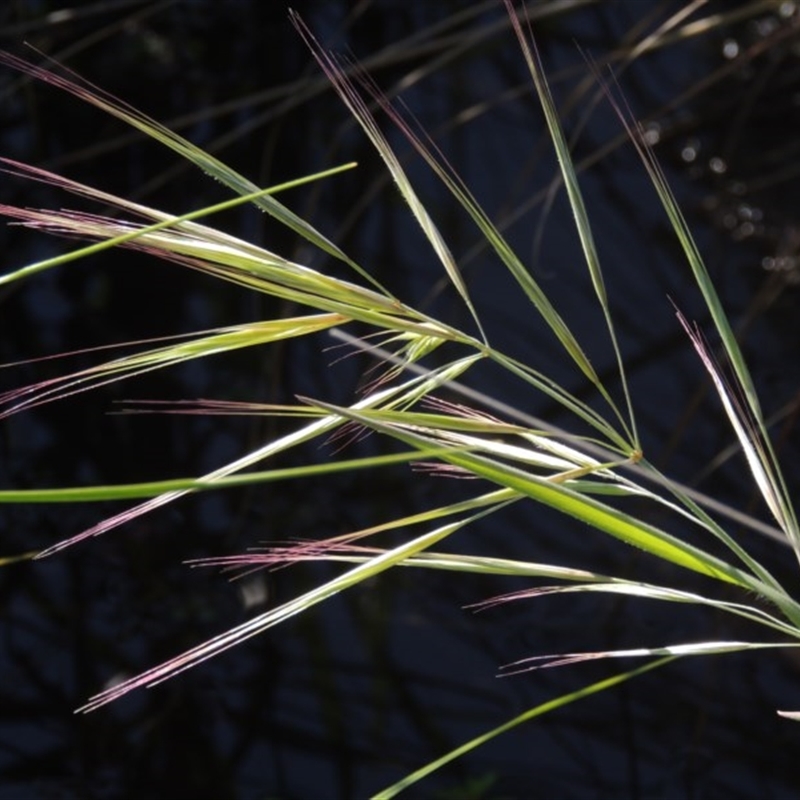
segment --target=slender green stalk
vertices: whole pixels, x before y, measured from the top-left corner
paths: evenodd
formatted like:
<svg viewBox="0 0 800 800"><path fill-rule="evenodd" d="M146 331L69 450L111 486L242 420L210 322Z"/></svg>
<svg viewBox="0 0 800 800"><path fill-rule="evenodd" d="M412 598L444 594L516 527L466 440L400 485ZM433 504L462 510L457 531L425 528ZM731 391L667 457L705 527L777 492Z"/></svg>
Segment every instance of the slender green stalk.
<svg viewBox="0 0 800 800"><path fill-rule="evenodd" d="M674 660L677 656L667 656L630 671L605 679L536 706L515 717L499 726L476 737L450 752L408 775L396 783L373 795L373 800L390 800L416 783L452 761L465 755L480 746L524 723L576 701L619 685L630 679L667 664Z"/></svg>

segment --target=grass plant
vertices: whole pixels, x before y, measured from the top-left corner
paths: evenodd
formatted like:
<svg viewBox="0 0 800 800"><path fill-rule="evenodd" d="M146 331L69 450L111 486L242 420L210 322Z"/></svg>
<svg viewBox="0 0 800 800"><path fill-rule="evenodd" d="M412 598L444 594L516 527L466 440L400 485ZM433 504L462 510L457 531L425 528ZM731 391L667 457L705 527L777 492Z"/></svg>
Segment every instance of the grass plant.
<svg viewBox="0 0 800 800"><path fill-rule="evenodd" d="M601 593L714 608L757 625L750 640L667 641L653 646L532 656L503 668L507 674L591 660L639 657L644 663L536 706L379 792L376 797L391 798L444 764L517 725L680 658L800 646L800 604L770 570L728 531L729 519L750 521L740 512L705 498L658 471L643 451L608 292L578 172L526 20L504 1L545 117L597 306L618 372L610 381L599 376L577 334L432 140L353 63L325 52L297 14L292 22L350 113L370 140L430 246L430 253L468 312L469 326L458 326L411 305L374 279L370 269L276 199L281 192L310 181L331 180L349 164L264 190L176 134L75 75L37 67L6 55L3 63L71 93L142 131L229 188L234 199L175 217L31 166L3 159L6 174L49 184L113 210L114 216L80 211L2 207L1 213L31 228L92 243L0 276L0 287L115 247L130 248L295 304L303 314L190 334L93 367L6 393L0 399L1 417L108 383L203 357L329 331L354 350L365 350L385 364L383 370L350 405L301 396L293 406L199 402L181 408L220 413L268 413L296 419L296 428L199 477L105 486L1 490L2 503L68 503L139 499L138 504L36 554L47 558L187 495L236 485L322 476L401 463L432 462L439 473L477 478L472 496L329 539L273 547L202 562L250 569L321 560L341 564L344 571L326 582L89 699L80 711L92 711L138 688L158 684L362 582L395 567L530 578L531 589L492 599L489 604L559 593ZM715 390L771 522L752 521L800 555L800 530L746 362L687 224L644 136L612 83L596 73L603 94L614 107L660 199L712 321L714 330L702 331L678 311L678 320ZM593 389L590 400L575 395L560 382L495 347L481 324L481 309L435 220L375 118L379 111L400 130L469 219L551 334L549 343ZM516 502L540 503L672 566L703 576L702 593L634 578L545 563L440 551L436 547L459 530ZM215 229L207 217L239 204L253 203L351 273L348 279L298 262ZM472 370L488 361L534 394L556 403L575 423L567 430L498 403L470 385ZM374 431L396 444L388 454L328 461L271 469L269 459L330 436L350 437ZM380 547L380 535L394 531L406 536L401 544ZM688 528L710 543L706 548L678 532ZM724 368L706 341L706 334L718 341ZM442 399L442 390L461 396L461 403ZM725 587L738 589L739 599L731 601Z"/></svg>

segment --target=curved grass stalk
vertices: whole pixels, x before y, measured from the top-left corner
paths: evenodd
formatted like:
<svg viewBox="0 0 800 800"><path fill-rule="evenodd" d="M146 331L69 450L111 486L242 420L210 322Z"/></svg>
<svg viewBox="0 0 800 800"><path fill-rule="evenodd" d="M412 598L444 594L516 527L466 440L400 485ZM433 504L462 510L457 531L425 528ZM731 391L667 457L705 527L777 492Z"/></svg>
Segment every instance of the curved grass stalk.
<svg viewBox="0 0 800 800"><path fill-rule="evenodd" d="M588 685L578 690L567 693L528 710L499 726L476 737L401 779L401 780L373 795L372 800L390 800L413 785L447 764L524 723L584 698L610 689L647 672L670 663L676 659L676 655L669 655L637 668Z"/></svg>
<svg viewBox="0 0 800 800"><path fill-rule="evenodd" d="M182 478L115 485L41 489L0 490L0 504L36 503L40 504L81 503L149 498L177 491L201 492L259 484L369 469L414 462L422 458L436 458L443 453L443 448L432 448L428 453L416 450L399 453L305 465L296 467L257 471L219 477L212 480L200 478ZM31 551L34 556L39 551Z"/></svg>

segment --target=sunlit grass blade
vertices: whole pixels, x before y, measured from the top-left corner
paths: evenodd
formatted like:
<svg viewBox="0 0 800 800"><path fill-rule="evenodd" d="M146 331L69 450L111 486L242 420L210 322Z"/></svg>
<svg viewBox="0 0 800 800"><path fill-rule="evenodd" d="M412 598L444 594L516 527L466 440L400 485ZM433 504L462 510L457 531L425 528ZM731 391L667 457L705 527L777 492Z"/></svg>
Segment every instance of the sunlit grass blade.
<svg viewBox="0 0 800 800"><path fill-rule="evenodd" d="M650 472L645 474L649 477L658 479L659 485L667 489L678 501L674 502L663 495L645 490L641 487L643 495L679 514L692 524L699 526L707 531L717 539L736 556L743 565L765 585L771 587L782 601L789 598L780 584L763 564L757 560L698 503L700 499L708 503L710 498L696 498L688 493L689 489L664 477L651 464L644 464ZM757 527L761 531L770 533L772 539L787 544L779 529ZM724 512L733 520L738 516L735 510L716 503L715 510ZM751 518L749 526L754 527L757 520Z"/></svg>
<svg viewBox="0 0 800 800"><path fill-rule="evenodd" d="M628 484L629 490L643 492L654 501L664 504L693 523L700 524L723 542L750 568L749 557L727 532L711 519L704 509L747 529L754 531L786 546L791 546L781 530L714 498L661 473L639 453L632 453L625 441L617 436L612 428L603 425L603 420L592 416L591 409L583 408L577 398L574 405L565 400L564 406L609 437L607 443L572 434L567 430L497 398L458 381L448 381L448 389L479 407L489 409L507 419L515 420L527 428L541 431L553 440L578 443L582 451L599 459L628 458L620 464L620 469L646 483ZM335 329L330 332L335 338L393 364L397 364L413 374L426 375L425 366L404 362L385 349L368 344L341 329ZM513 373L521 377L526 374L526 364L499 355L494 349L492 357ZM654 484L680 499L680 505L676 505L663 496L644 488ZM532 376L529 384L547 393L545 382L541 387Z"/></svg>
<svg viewBox="0 0 800 800"><path fill-rule="evenodd" d="M0 53L0 62L55 87L63 90L120 119L149 137L163 144L240 195L251 195L259 191L258 187L249 180L212 156L144 114L60 65L61 69L67 73L67 77L25 61L8 53ZM252 202L317 247L332 256L346 263L366 280L385 294L389 294L379 282L348 257L343 251L306 221L267 194L261 197L254 197Z"/></svg>
<svg viewBox="0 0 800 800"><path fill-rule="evenodd" d="M568 585L545 585L496 596L465 606L475 611L484 611L508 603L560 594L595 592L637 597L643 599L712 607L763 625L793 638L800 638L797 627L778 618L758 605L732 602L692 592L567 567L483 556L425 551L405 559L398 567L442 570L475 574L557 579L568 582ZM395 522L354 534L350 534L321 542L266 549L239 555L201 559L194 563L206 565L255 567L311 560L350 563L364 563L375 555L386 552L385 548L354 544L358 540L377 531L395 528ZM501 507L511 500L519 500L519 495L507 489L481 497L482 502L489 500ZM405 524L418 520L407 517ZM436 509L437 515L447 509ZM471 500L463 506L472 506Z"/></svg>
<svg viewBox="0 0 800 800"><path fill-rule="evenodd" d="M202 476L131 484L0 491L0 503L49 503L144 500L37 554L41 558L103 533L191 493L409 464L418 472L465 479L459 501L399 512L395 517L340 535L296 542L290 536L239 554L188 561L190 565L256 570L312 561L334 562L342 574L91 698L81 711L95 709L140 687L155 685L392 568L438 569L448 578L460 574L530 578L531 588L499 595L468 608L485 610L513 600L577 593L686 604L734 615L782 637L778 642L720 640L530 656L500 669L504 675L588 661L630 657L653 659L643 666L557 697L468 742L377 795L387 799L457 757L517 725L681 657L800 646L800 605L767 568L701 507L697 493L669 480L644 459L595 239L569 147L533 38L510 0L503 1L537 93L556 154L596 302L603 317L621 388L599 377L577 337L431 137L424 132L411 112L392 102L359 67L325 52L296 13L290 17L325 74L380 156L451 284L479 330L472 335L400 301L308 222L274 199L276 192L336 174L351 164L264 190L163 126L72 74L63 75L2 55L0 61L82 98L178 153L238 194L233 200L174 216L17 162L0 159L6 171L114 208L113 215L0 207L1 212L34 229L94 243L0 276L0 286L117 246L135 249L314 312L140 343L147 350L0 395L0 417L116 380L194 359L327 331L369 355L373 365L363 376L357 401L300 400L302 407L221 401L145 402L132 412L272 414L294 419L292 429ZM459 264L375 118L382 111L406 138L480 234L553 336L546 335L580 385L573 389L491 346ZM698 331L680 317L717 390L759 491L800 560L800 531L741 352L686 223L651 151L601 80L641 155L707 304L735 376L730 386ZM531 500L577 521L566 557L581 553L581 536L605 534L695 575L679 574L675 587L570 567L433 549L456 532L522 500ZM199 218L251 201L325 253L346 263L363 279L344 280L214 229ZM500 371L527 392L519 407L529 407L530 392L549 398L548 411L569 412L575 430L532 417L457 381L481 361L490 377ZM345 447L374 432L401 443L402 453L342 459ZM256 468L274 457L318 441L328 444L318 462L279 469ZM440 392L470 398L474 408L437 397ZM363 341L340 329L355 322ZM428 370L423 362L433 354L440 366ZM0 566L31 555L0 557ZM627 47L630 57L652 46ZM528 540L536 555L537 530Z"/></svg>
<svg viewBox="0 0 800 800"><path fill-rule="evenodd" d="M605 464L575 448L562 443L540 431L535 431L493 419L484 414L461 406L455 414L434 413L407 408L397 409L389 408L375 409L370 412L370 421L413 431L464 449L473 449L487 454L538 467L552 475L565 473L569 479L591 474L601 477L616 480L616 475L608 468L619 463ZM432 397L424 397L422 405L448 409L451 405Z"/></svg>
<svg viewBox="0 0 800 800"><path fill-rule="evenodd" d="M399 523L408 526L434 520L446 515L493 505L498 509L520 498L518 494L507 488L471 498L460 503L442 507L377 525L354 533L345 534L318 542L314 541L284 546L272 546L254 549L243 554L198 559L190 563L201 565L228 565L253 566L292 563L296 560L312 560L348 563L363 563L377 554L386 552L387 548L355 544L365 537L397 528ZM510 559L426 550L398 562L398 567L434 569L475 574L557 579L587 583L592 582L614 582L614 578L585 570Z"/></svg>
<svg viewBox="0 0 800 800"><path fill-rule="evenodd" d="M195 559L185 562L193 566L215 566L257 568L290 565L306 561L326 561L348 563L364 563L377 555L387 553L388 549L356 544L365 539L392 531L398 531L422 524L434 523L446 518L467 513L472 514L484 508L483 516L503 508L520 498L511 490L501 489L451 504L430 509L403 517L399 517L355 531L324 539L297 542L253 548L244 553ZM414 555L396 565L405 566L412 562ZM427 554L421 551L415 557L422 558Z"/></svg>
<svg viewBox="0 0 800 800"><path fill-rule="evenodd" d="M42 171L30 169L14 164L16 172L66 189L71 192L110 204L156 222L146 225L81 212L38 210L4 206L0 211L30 227L58 234L100 240L95 244L19 269L0 278L0 284L15 281L46 269L118 246L137 249L241 285L320 310L342 315L342 321L354 319L392 331L406 339L404 350L410 360L419 358L447 340L458 340L477 348L482 346L480 342L401 303L392 297L295 263L265 249L192 221L242 203L251 198L237 198L176 217L124 200ZM271 193L298 183L293 181L262 191ZM332 174L343 169L339 168L300 180L300 182Z"/></svg>
<svg viewBox="0 0 800 800"><path fill-rule="evenodd" d="M354 164L347 164L264 189L255 188L252 192L181 215L170 215L62 177L53 173L1 157L0 162L6 166L3 172L55 186L70 192L130 212L145 219L156 220L151 225L126 227L116 220L107 220L109 231L97 243L35 263L0 276L0 286L28 277L50 268L81 259L104 250L128 243L144 235L170 228L192 230L186 225L191 221L225 211L304 184L329 177L354 167ZM81 215L52 211L37 211L2 205L0 211L5 216L19 219L33 227L52 228L62 233L80 234L77 223ZM205 230L212 240L233 238L209 228ZM113 234L113 225L119 226L119 233ZM246 249L251 246L234 239ZM91 215L83 215L88 220Z"/></svg>
<svg viewBox="0 0 800 800"><path fill-rule="evenodd" d="M505 355L490 345L483 350L484 355L529 386L541 392L597 431L604 440L602 444L598 443L592 449L606 457L617 455L628 457L635 455L627 439L619 434L602 415L546 375L534 369L523 362ZM450 389L479 404L509 415L541 430L568 439L587 441L586 437L576 436L546 420L521 412L515 407L500 401L491 395L452 380L448 385ZM367 343L341 329L331 330L331 334L336 338L387 362L395 364L415 374L424 374L425 367L395 357L393 353L381 347Z"/></svg>
<svg viewBox="0 0 800 800"><path fill-rule="evenodd" d="M736 652L769 649L799 648L800 644L783 642L712 641L661 646L601 651L580 652L529 657L507 665L501 670L504 677L542 669L566 666L591 661L613 658L640 658L658 656L664 656L676 658L726 654Z"/></svg>
<svg viewBox="0 0 800 800"><path fill-rule="evenodd" d="M101 240L95 244L22 268L0 278L3 283L10 283L45 269L79 259L116 246L127 246L211 272L216 269L219 276L250 278L250 286L279 296L282 287L294 292L305 305L337 307L352 305L376 316L378 312L400 316L410 311L390 297L343 280L330 277L310 268L292 262L276 254L205 226L189 223L193 219L241 202L239 198L177 217L150 210L149 216L161 220L151 225L144 225L81 212L24 209L6 206L0 207L2 214L20 220L29 227L61 235Z"/></svg>
<svg viewBox="0 0 800 800"><path fill-rule="evenodd" d="M582 372L595 385L601 385L598 376L569 327L561 317L544 292L509 245L432 141L428 140L429 147L367 76L360 72L359 82L415 148L472 219L485 239L495 251L501 260ZM360 122L384 158L394 159L372 117L349 78L313 39L299 18L295 16L295 23L329 76L335 83L344 101Z"/></svg>
<svg viewBox="0 0 800 800"><path fill-rule="evenodd" d="M614 402L601 383L596 384L628 433L632 449L640 449L631 399L629 394L623 361L611 316L606 289L591 225L580 188L567 141L562 129L558 114L532 37L526 38L514 8L513 0L504 1L521 49L524 55L540 101L557 156L591 281L604 316L611 343L615 354L618 372L627 407L627 421L621 417Z"/></svg>
<svg viewBox="0 0 800 800"><path fill-rule="evenodd" d="M662 559L715 579L734 584L759 593L770 593L769 587L765 587L755 577L668 533L644 521L601 502L594 498L577 493L564 484L536 476L529 472L473 452L463 452L455 445L453 450L442 456L443 460L496 484L513 489L523 495L549 506L629 544L644 550ZM367 427L387 434L413 446L429 447L436 442L409 429L384 423L364 409L344 408L318 401L309 401L323 409L361 423Z"/></svg>
<svg viewBox="0 0 800 800"><path fill-rule="evenodd" d="M606 584L608 588L600 587L592 590L613 592L619 587L618 593L638 595L652 599L686 602L716 606L769 625L789 635L796 635L796 626L800 624L800 606L762 564L752 557L720 529L718 533L709 520L708 529L730 548L757 579L759 583L751 588L782 613L792 623L789 627L759 606L739 604L665 587L558 566L465 555L423 553L401 565L480 573L555 578L573 583ZM357 552L347 553L340 551L330 557L334 560L359 562L364 557ZM537 596L544 592L540 587L515 593L514 599ZM586 491L597 490L595 485L588 490L578 481L571 481L569 487L582 494ZM674 511L679 509L661 498L641 490L641 496L662 502ZM481 607L506 601L504 596L475 605ZM521 500L521 494L514 491L513 496ZM567 591L567 589L557 588L551 591Z"/></svg>
<svg viewBox="0 0 800 800"><path fill-rule="evenodd" d="M561 574L554 572L553 576L576 585L540 586L494 597L470 606L477 610L484 610L506 603L558 594L585 593L613 594L662 602L669 602L710 607L741 617L773 629L784 635L796 639L800 638L800 632L794 623L788 623L765 610L761 605L723 600L706 595L670 587L621 578L604 579L598 575L592 575L589 581L568 572ZM414 561L414 566L424 566L423 559L417 557Z"/></svg>
<svg viewBox="0 0 800 800"><path fill-rule="evenodd" d="M318 419L291 433L273 440L251 452L203 476L199 480L206 482L213 482L248 468L274 455L331 432L350 418L337 414L325 414ZM467 370L480 356L466 358L446 365L433 373L411 379L403 384L377 391L355 403L351 408L358 410L386 403L400 405L413 403L430 391ZM123 512L107 518L86 530L43 550L38 557L44 558L87 539L101 535L144 514L170 503L191 492L191 489L179 489L167 492Z"/></svg>
<svg viewBox="0 0 800 800"><path fill-rule="evenodd" d="M94 710L140 687L152 687L254 636L299 613L304 612L321 602L400 563L405 559L443 540L461 528L494 509L490 508L464 519L444 525L374 557L293 600L258 616L217 636L202 644L139 675L115 685L92 698L78 711L85 712Z"/></svg>
<svg viewBox="0 0 800 800"><path fill-rule="evenodd" d="M296 29L302 37L330 82L374 146L391 174L400 192L440 261L453 285L465 303L484 341L486 338L478 315L454 258L427 209L420 200L409 179L365 103L340 64L320 46L311 32L295 12L290 12L291 19Z"/></svg>
<svg viewBox="0 0 800 800"><path fill-rule="evenodd" d="M757 410L742 408L734 391L727 384L697 329L692 327L679 311L678 318L710 376L747 461L749 468L762 497L781 528L792 542L796 555L800 561L800 533L791 503L784 493L784 486L779 476L779 469L765 440L766 432L753 421L753 415Z"/></svg>
<svg viewBox="0 0 800 800"><path fill-rule="evenodd" d="M800 529L792 502L771 443L753 381L736 337L694 239L663 172L637 123L632 121L632 115L623 101L618 101L612 92L603 84L608 98L629 135L648 173L682 248L711 316L736 380L736 389L741 391L745 409L743 414L736 413L738 420L734 425L737 435L752 468L758 462L757 472L766 477L766 482L754 473L765 501L773 512L800 560ZM746 446L739 432L742 428L749 442Z"/></svg>
<svg viewBox="0 0 800 800"><path fill-rule="evenodd" d="M316 333L346 322L346 318L336 314L329 314L255 322L214 331L198 332L194 338L171 345L123 357L64 376L0 394L0 419L30 408L120 380L195 359Z"/></svg>

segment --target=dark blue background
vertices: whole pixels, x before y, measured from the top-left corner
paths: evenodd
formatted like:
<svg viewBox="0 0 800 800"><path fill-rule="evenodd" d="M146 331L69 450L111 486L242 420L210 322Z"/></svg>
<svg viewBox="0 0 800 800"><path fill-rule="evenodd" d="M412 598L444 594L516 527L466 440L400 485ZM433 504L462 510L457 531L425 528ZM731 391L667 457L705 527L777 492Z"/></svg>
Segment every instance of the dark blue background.
<svg viewBox="0 0 800 800"><path fill-rule="evenodd" d="M49 560L0 569L0 798L362 798L461 743L542 701L612 673L614 664L588 665L498 680L498 666L532 654L763 635L710 611L597 597L531 600L476 615L462 606L527 583L400 571L346 593L200 668L85 717L71 712L113 678L130 676L300 593L336 571L324 565L298 567L231 584L215 570L189 570L188 558L235 553L268 541L330 536L459 497L465 487L396 468L378 473L259 487L187 499ZM288 193L284 199L405 300L468 326L467 316L380 165L289 25L284 2L76 3L66 17L51 16L62 4L19 2L0 10L2 47L36 60L24 40L201 145L264 186L356 158L360 169L319 186ZM797 208L797 94L800 82L795 17L745 14L754 4L708 3L701 16L740 8L745 21L662 47L616 74L638 117L648 118L664 165L742 340L768 415L782 412L774 432L790 488L798 485ZM409 797L565 798L794 797L799 783L796 725L777 719L775 708L800 708L795 657L769 652L680 663L526 725L456 762L408 793ZM514 245L583 340L601 374L614 373L566 200L542 201L557 169L525 66L499 2L294 2L322 40L358 56L388 93L397 90ZM574 144L576 157L594 163L582 176L649 459L680 479L764 517L741 458L705 473L733 437L667 298L703 325L708 317L647 177L602 99ZM348 401L369 361L356 357L335 364L329 337L319 337L156 373L15 416L0 423L0 482L4 488L110 483L199 474L258 446L288 426L271 418L109 416L119 399L200 397L289 403L297 393ZM299 312L296 308L122 251L70 265L0 290L0 363ZM211 179L81 102L5 69L0 75L0 152L167 211L184 212L227 196ZM464 269L492 341L587 397L588 391L447 195L393 132L391 136ZM551 13L536 25L537 39L570 135L595 102L582 49L601 63L641 24L650 31L683 3L533 3ZM691 578L538 507L520 504L453 539L452 549L616 572L696 587ZM2 555L50 545L123 507L3 507L0 512ZM339 270L268 218L250 209L215 221L230 231L317 268ZM4 228L1 269L7 271L71 246L20 228ZM568 427L562 411L499 375L476 372L472 382L522 409ZM5 390L98 362L99 354L79 354L65 361L31 363L0 371ZM0 190L3 203L60 207L81 204L43 187L4 177ZM791 551L746 531L734 531L792 587L798 568ZM335 445L279 459L275 466L329 458ZM726 41L754 57L734 66L721 55ZM370 439L349 449L352 456L378 448Z"/></svg>

